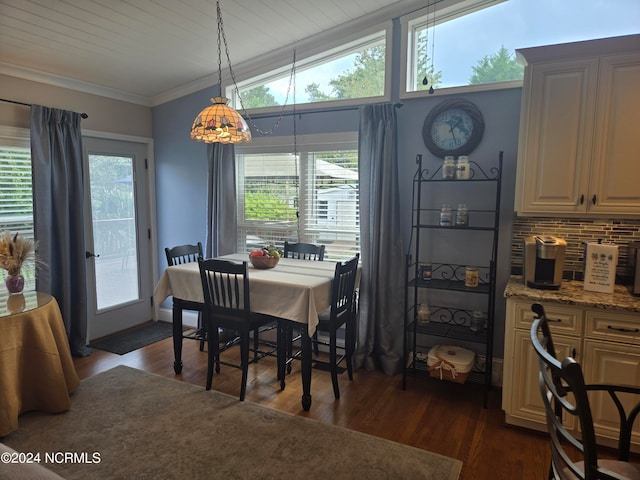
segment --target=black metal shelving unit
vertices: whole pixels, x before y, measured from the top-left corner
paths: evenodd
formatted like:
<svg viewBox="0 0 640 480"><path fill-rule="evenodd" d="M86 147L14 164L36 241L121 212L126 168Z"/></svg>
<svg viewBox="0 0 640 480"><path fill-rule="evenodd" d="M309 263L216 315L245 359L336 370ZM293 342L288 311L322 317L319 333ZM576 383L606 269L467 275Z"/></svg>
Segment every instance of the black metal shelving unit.
<svg viewBox="0 0 640 480"><path fill-rule="evenodd" d="M403 389L407 389L407 376L429 378L427 353L432 346L443 343L460 345L476 352L476 361L466 381L484 385L484 402L486 408L488 392L491 386L496 286L496 272L503 152L499 152L498 166L484 169L475 161L471 161L470 178L463 180L442 178L441 166L432 173L422 165L422 155L417 155L416 161L418 168L413 180L412 230L411 253L406 256L406 280L404 342ZM443 231L456 231L465 236L466 240L472 243L474 236L490 235L483 240L487 247L486 264L476 266L479 271L479 283L477 287L465 287L465 265L453 263L436 263L430 258L425 258L426 247L442 241ZM469 209L469 219L475 219L465 226L443 226L438 223L440 208L436 208L433 195L426 195L428 187L447 182L447 186L463 189L473 184L482 184L482 191L496 200L491 209ZM433 292L454 292L453 299L449 298L441 305L429 304L430 318L428 323L421 324L418 320L419 297L423 289ZM484 305L485 324L475 331L470 328L472 311L464 299L469 296L480 296L475 303ZM423 280L420 276L420 265L424 261L432 264L431 280Z"/></svg>

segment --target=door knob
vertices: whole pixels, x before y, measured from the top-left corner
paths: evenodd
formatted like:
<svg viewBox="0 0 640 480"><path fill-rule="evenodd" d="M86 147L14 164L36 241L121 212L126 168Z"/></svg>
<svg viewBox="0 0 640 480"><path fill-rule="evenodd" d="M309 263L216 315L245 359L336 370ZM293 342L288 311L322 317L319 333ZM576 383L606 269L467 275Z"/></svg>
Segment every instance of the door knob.
<svg viewBox="0 0 640 480"><path fill-rule="evenodd" d="M87 251L85 251L85 257L88 259L92 257L98 258L101 255L97 254L97 255L91 252Z"/></svg>

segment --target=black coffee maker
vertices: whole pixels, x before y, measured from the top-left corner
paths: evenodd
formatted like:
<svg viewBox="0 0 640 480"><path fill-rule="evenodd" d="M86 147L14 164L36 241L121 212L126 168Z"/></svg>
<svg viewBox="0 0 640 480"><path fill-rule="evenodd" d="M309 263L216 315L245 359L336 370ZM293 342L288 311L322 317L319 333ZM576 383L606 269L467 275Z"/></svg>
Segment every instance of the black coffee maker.
<svg viewBox="0 0 640 480"><path fill-rule="evenodd" d="M524 237L523 254L523 264L524 268L523 275L524 282L528 287L542 289L554 290L559 289L562 279L567 244L564 239L546 235Z"/></svg>

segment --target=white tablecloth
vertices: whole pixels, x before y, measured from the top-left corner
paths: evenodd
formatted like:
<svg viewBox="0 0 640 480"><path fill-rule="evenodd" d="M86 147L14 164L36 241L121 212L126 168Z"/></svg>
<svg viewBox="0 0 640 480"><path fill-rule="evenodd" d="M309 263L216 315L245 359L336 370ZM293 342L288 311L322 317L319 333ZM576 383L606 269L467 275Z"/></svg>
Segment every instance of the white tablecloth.
<svg viewBox="0 0 640 480"><path fill-rule="evenodd" d="M314 335L318 322L318 314L330 306L331 286L335 271L335 263L281 258L276 268L263 270L256 269L249 263L250 300L252 311L290 320L308 325L308 335ZM188 301L203 302L203 293L197 262L169 267L164 271L154 290L154 304L158 305L170 295ZM243 252L224 256L219 258L237 262L248 261L248 255Z"/></svg>

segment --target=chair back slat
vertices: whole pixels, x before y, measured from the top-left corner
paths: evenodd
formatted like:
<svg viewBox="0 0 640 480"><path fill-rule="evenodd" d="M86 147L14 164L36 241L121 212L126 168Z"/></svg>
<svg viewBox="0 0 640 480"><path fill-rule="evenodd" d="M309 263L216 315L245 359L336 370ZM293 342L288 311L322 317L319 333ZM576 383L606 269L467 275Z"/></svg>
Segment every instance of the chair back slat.
<svg viewBox="0 0 640 480"><path fill-rule="evenodd" d="M284 242L284 251L283 256L286 258L293 258L306 260L323 261L325 252L325 245L316 245L308 243L290 243L287 241Z"/></svg>
<svg viewBox="0 0 640 480"><path fill-rule="evenodd" d="M182 245L171 248L165 248L165 252L168 266L172 266L194 262L197 262L199 258L203 258L203 251L201 242L199 242L195 245Z"/></svg>

